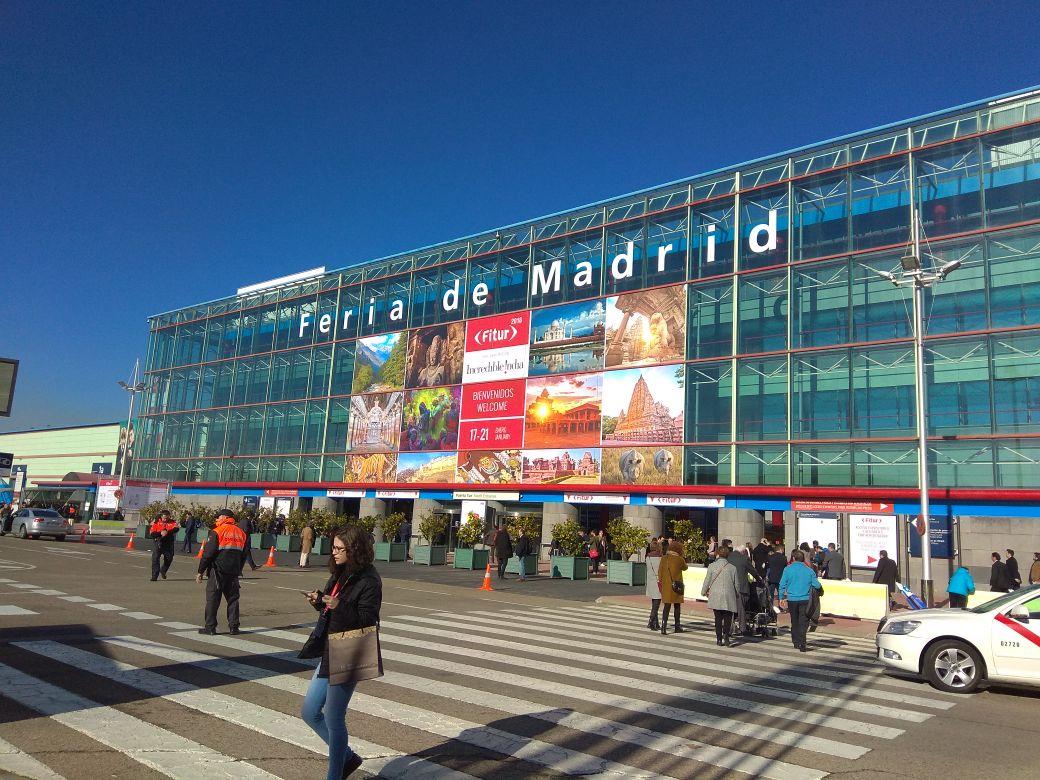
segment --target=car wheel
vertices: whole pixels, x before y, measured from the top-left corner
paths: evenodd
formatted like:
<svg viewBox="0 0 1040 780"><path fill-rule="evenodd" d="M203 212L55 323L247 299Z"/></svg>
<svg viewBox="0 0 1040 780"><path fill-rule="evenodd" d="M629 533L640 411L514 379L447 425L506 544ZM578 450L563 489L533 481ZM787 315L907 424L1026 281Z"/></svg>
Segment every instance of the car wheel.
<svg viewBox="0 0 1040 780"><path fill-rule="evenodd" d="M975 690L984 676L983 662L977 651L968 644L955 640L942 640L933 645L926 655L924 671L930 683L939 690L956 693L969 693Z"/></svg>
<svg viewBox="0 0 1040 780"><path fill-rule="evenodd" d="M55 541L60 542L64 542L66 538L66 536L62 535L60 535L55 537Z"/></svg>
<svg viewBox="0 0 1040 780"><path fill-rule="evenodd" d="M29 537L26 526L24 524L20 526L19 537L22 539L28 539Z"/></svg>

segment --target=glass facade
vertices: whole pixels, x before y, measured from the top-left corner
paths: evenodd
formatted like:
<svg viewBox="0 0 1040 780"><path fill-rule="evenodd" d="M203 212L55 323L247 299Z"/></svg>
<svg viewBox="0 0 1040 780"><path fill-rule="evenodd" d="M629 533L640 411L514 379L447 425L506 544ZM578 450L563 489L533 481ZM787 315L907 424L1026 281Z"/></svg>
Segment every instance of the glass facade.
<svg viewBox="0 0 1040 780"><path fill-rule="evenodd" d="M909 290L894 287L879 274L899 271L916 207L922 224L922 264L928 268L960 260L959 270L925 292L925 363L931 484L955 489L1035 487L1040 459L1040 97L1028 96L877 131L529 223L330 273L310 280L152 316L135 476L183 482L310 483L394 482L358 476L357 452L430 451L458 457L430 483L455 483L465 444L423 430L423 400L403 382L388 389L369 376L371 344L388 344L384 367L412 362L451 350L453 328L486 316L528 311L536 332L541 310L578 303L609 308L635 293L677 302L665 313L677 351L657 361L675 374L682 409L670 415L678 432L640 441L666 453L679 481L637 482L651 486L913 487L916 483L915 378ZM606 354L590 352L590 364L569 366L571 377L603 377L602 425L584 446L603 458L601 484L608 484L608 451L627 446L607 400L630 354L613 363L608 318ZM404 407L397 431L378 430L396 403ZM449 388L458 382L444 378L420 384ZM373 450L357 446L361 441L394 442ZM523 444L524 466L539 459Z"/></svg>

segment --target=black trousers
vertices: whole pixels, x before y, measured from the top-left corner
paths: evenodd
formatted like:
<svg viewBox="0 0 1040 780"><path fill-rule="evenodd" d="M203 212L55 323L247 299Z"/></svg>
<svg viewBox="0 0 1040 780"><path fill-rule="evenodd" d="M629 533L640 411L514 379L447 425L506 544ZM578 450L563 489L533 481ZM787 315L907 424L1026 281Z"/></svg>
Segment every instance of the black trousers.
<svg viewBox="0 0 1040 780"><path fill-rule="evenodd" d="M732 611L716 609L714 613L715 631L717 640L723 640L727 638L731 631L732 622L734 615Z"/></svg>
<svg viewBox="0 0 1040 780"><path fill-rule="evenodd" d="M504 578L505 571L509 560L509 558L498 557L498 578Z"/></svg>
<svg viewBox="0 0 1040 780"><path fill-rule="evenodd" d="M651 607L650 620L654 623L659 623L659 618L661 599L651 599Z"/></svg>
<svg viewBox="0 0 1040 780"><path fill-rule="evenodd" d="M808 618L809 600L795 601L788 600L788 606L791 618L792 643L797 648L805 647L806 642L806 637L809 620Z"/></svg>
<svg viewBox="0 0 1040 780"><path fill-rule="evenodd" d="M174 549L173 545L154 545L152 553L152 563L151 580L157 580L161 574L166 574L170 568L174 555ZM163 561L160 566L160 559Z"/></svg>
<svg viewBox="0 0 1040 780"><path fill-rule="evenodd" d="M207 583L205 617L205 627L212 630L216 630L217 620L217 614L222 596L226 602L228 627L236 630L240 624L239 605L240 589L238 576L219 572L214 568L210 573Z"/></svg>
<svg viewBox="0 0 1040 780"><path fill-rule="evenodd" d="M675 626L681 626L681 620L680 614L681 610L681 604L677 603L673 604L667 603L663 603L663 615L661 621L662 625L667 625L670 609L674 606L674 616Z"/></svg>
<svg viewBox="0 0 1040 780"><path fill-rule="evenodd" d="M950 608L960 608L962 609L967 607L967 596L961 594L949 593L949 604Z"/></svg>

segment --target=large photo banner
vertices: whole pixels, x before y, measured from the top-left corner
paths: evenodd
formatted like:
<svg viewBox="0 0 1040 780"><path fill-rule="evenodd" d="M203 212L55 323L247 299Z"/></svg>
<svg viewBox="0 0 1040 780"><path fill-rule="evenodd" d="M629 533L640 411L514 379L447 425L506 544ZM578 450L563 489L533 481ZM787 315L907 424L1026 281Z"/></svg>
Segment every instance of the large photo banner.
<svg viewBox="0 0 1040 780"><path fill-rule="evenodd" d="M682 284L512 313L502 314L359 338L354 343L353 375L347 374L352 395L336 402L350 413L338 430L345 430L343 479L345 483L591 485L666 487L683 485L686 389L685 343L686 289Z"/></svg>

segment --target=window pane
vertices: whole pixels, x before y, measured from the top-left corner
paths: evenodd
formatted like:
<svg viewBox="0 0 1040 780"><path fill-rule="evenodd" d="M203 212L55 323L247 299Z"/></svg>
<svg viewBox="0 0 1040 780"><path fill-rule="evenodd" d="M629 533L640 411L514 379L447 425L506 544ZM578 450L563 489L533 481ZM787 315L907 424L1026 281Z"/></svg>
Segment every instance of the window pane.
<svg viewBox="0 0 1040 780"><path fill-rule="evenodd" d="M985 329L987 320L986 312L985 273L981 239L966 240L931 245L931 251L922 259L925 265L937 269L950 262L959 261L963 264L945 279L927 288L925 293L926 335L933 335Z"/></svg>
<svg viewBox="0 0 1040 780"><path fill-rule="evenodd" d="M689 261L689 278L693 279L732 273L736 224L734 199L726 198L694 207L691 212L691 245Z"/></svg>
<svg viewBox="0 0 1040 780"><path fill-rule="evenodd" d="M838 254L845 252L849 249L849 196L847 174L843 173L838 175L815 177L794 184L793 241L793 257L799 260Z"/></svg>
<svg viewBox="0 0 1040 780"><path fill-rule="evenodd" d="M989 359L985 340L974 340L967 341L926 341L925 357L928 382L928 428L931 435L955 435L987 434L991 432Z"/></svg>
<svg viewBox="0 0 1040 780"><path fill-rule="evenodd" d="M779 439L787 439L787 358L771 358L738 361L737 439L745 441Z"/></svg>
<svg viewBox="0 0 1040 780"><path fill-rule="evenodd" d="M913 346L908 344L895 347L852 350L853 418L853 436L870 438L908 436L915 430L915 391Z"/></svg>
<svg viewBox="0 0 1040 780"><path fill-rule="evenodd" d="M792 454L793 464L792 484L803 486L817 486L846 487L851 483L852 471L852 448L848 445L801 445L793 448Z"/></svg>
<svg viewBox="0 0 1040 780"><path fill-rule="evenodd" d="M713 448L699 447L687 447L685 457L685 485L729 485L731 481L732 465L730 447Z"/></svg>
<svg viewBox="0 0 1040 780"><path fill-rule="evenodd" d="M720 282L722 283L689 285L688 299L690 308L687 355L691 358L699 358L727 356L732 354L733 291L732 281Z"/></svg>
<svg viewBox="0 0 1040 780"><path fill-rule="evenodd" d="M728 441L731 437L731 408L733 393L732 367L729 362L717 363L701 363L687 364L685 373L686 391L686 440L694 442Z"/></svg>
<svg viewBox="0 0 1040 780"><path fill-rule="evenodd" d="M993 236L987 240L988 261L986 267L989 279L990 293L989 315L991 327L998 328L1040 324L1040 232L1034 228L1028 231Z"/></svg>
<svg viewBox="0 0 1040 780"><path fill-rule="evenodd" d="M917 192L922 224L925 234L932 237L974 230L981 226L981 197L978 140L944 146L919 153L916 158Z"/></svg>
<svg viewBox="0 0 1040 780"><path fill-rule="evenodd" d="M859 257L854 260L851 293L853 320L853 342L861 342L903 338L911 336L911 301L910 292L895 287L888 281L881 278L877 272L882 271L899 274L900 260L898 254L885 253Z"/></svg>
<svg viewBox="0 0 1040 780"><path fill-rule="evenodd" d="M787 349L787 271L766 273L740 277L738 294L739 306L738 353L748 354Z"/></svg>
<svg viewBox="0 0 1040 780"><path fill-rule="evenodd" d="M737 485L767 485L786 486L788 482L788 455L786 446L746 446L737 448Z"/></svg>
<svg viewBox="0 0 1040 780"><path fill-rule="evenodd" d="M792 436L798 439L815 439L848 438L851 432L850 415L851 398L850 389L850 365L848 351L792 354L792 406L794 413Z"/></svg>
<svg viewBox="0 0 1040 780"><path fill-rule="evenodd" d="M1040 125L1031 125L988 136L982 139L982 167L987 226L1008 225L1040 218Z"/></svg>
<svg viewBox="0 0 1040 780"><path fill-rule="evenodd" d="M1040 335L1027 333L1013 334L991 336L993 390L995 421L995 431L1002 433L1035 433L1040 422Z"/></svg>
<svg viewBox="0 0 1040 780"><path fill-rule="evenodd" d="M851 186L852 190L852 244L854 250L905 243L909 237L910 207L908 169L907 158L901 158L857 167L852 170Z"/></svg>
<svg viewBox="0 0 1040 780"><path fill-rule="evenodd" d="M838 263L798 266L792 268L792 281L795 304L792 311L792 347L818 347L848 343L850 339L849 315L850 309L850 277L848 260Z"/></svg>
<svg viewBox="0 0 1040 780"><path fill-rule="evenodd" d="M788 233L788 189L785 185L741 195L741 224L740 269L745 270L787 263Z"/></svg>
<svg viewBox="0 0 1040 780"><path fill-rule="evenodd" d="M853 484L858 487L917 487L917 442L892 443L857 444L854 449Z"/></svg>

